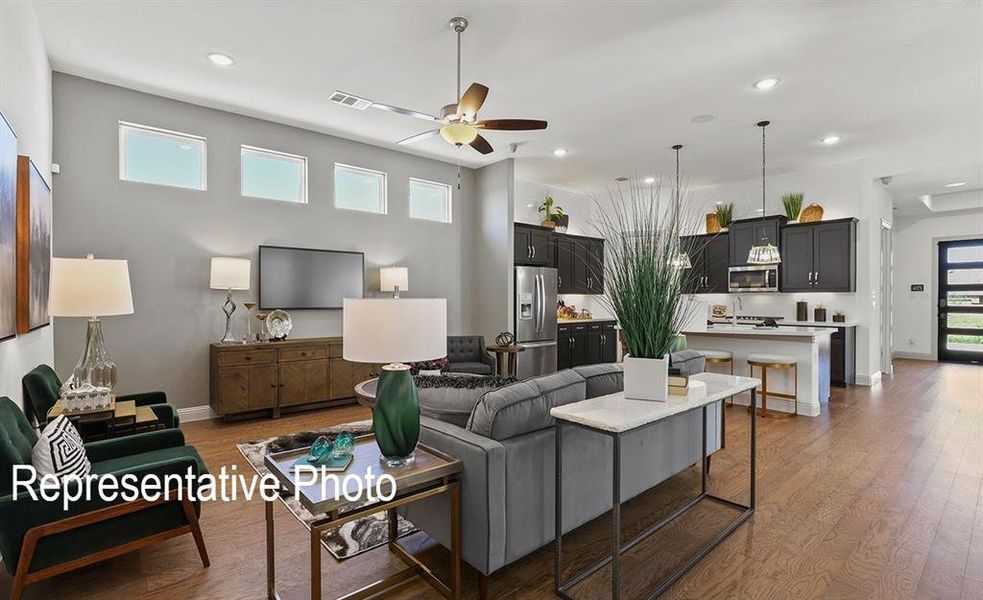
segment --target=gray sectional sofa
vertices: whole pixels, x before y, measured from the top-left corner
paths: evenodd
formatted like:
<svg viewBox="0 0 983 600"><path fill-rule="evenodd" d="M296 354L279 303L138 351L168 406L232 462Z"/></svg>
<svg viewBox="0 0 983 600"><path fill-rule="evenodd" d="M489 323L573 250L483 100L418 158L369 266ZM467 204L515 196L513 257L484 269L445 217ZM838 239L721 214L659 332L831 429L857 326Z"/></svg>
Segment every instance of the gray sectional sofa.
<svg viewBox="0 0 983 600"><path fill-rule="evenodd" d="M474 404L465 426L426 416L421 417L421 442L463 460L462 487L462 542L464 560L486 576L551 542L554 538L554 422L548 411L553 407L622 390L623 374L619 364L603 364L576 368L519 382L464 400ZM701 416L698 411L674 418L623 438L621 451L622 501L628 500L701 460ZM611 438L571 427L563 435L564 533L611 510ZM448 504L445 494L401 508L403 515L436 540L449 548ZM721 408L713 404L708 411L708 454L719 449ZM703 372L703 360L691 357L684 367L687 373ZM421 392L421 405L427 405L427 394Z"/></svg>

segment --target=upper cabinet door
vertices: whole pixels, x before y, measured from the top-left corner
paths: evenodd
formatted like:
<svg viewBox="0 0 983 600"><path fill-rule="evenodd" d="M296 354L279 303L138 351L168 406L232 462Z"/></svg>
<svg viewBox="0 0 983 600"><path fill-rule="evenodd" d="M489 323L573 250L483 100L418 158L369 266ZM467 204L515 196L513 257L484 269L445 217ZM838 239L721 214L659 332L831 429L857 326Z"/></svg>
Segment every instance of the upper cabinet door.
<svg viewBox="0 0 983 600"><path fill-rule="evenodd" d="M524 265L529 264L532 258L532 254L530 236L530 229L517 225L514 228L514 263L518 265Z"/></svg>
<svg viewBox="0 0 983 600"><path fill-rule="evenodd" d="M728 239L729 241L729 266L736 266L746 265L748 256L751 248L754 243L754 225L747 223L732 223L729 229Z"/></svg>
<svg viewBox="0 0 983 600"><path fill-rule="evenodd" d="M589 293L596 294L602 294L604 283L604 240L600 239L591 239L587 241L587 289Z"/></svg>
<svg viewBox="0 0 983 600"><path fill-rule="evenodd" d="M725 233L716 235L708 240L704 247L704 293L728 293L729 235Z"/></svg>
<svg viewBox="0 0 983 600"><path fill-rule="evenodd" d="M588 286L588 280L587 257L589 249L587 240L583 238L571 238L573 249L573 281L572 285L573 293L583 294L590 293Z"/></svg>
<svg viewBox="0 0 983 600"><path fill-rule="evenodd" d="M856 220L817 224L811 227L813 231L813 290L831 292L851 292L856 290L856 259L855 255L856 237Z"/></svg>
<svg viewBox="0 0 983 600"><path fill-rule="evenodd" d="M784 292L814 291L813 280L814 227L805 225L784 227L782 231L781 250L782 257L780 290Z"/></svg>
<svg viewBox="0 0 983 600"><path fill-rule="evenodd" d="M553 266L554 262L552 254L551 232L540 229L529 229L529 240L532 251L530 264L541 266Z"/></svg>
<svg viewBox="0 0 983 600"><path fill-rule="evenodd" d="M568 236L562 235L556 235L556 258L558 273L558 292L562 294L572 293L576 293L574 263L575 259L574 240Z"/></svg>

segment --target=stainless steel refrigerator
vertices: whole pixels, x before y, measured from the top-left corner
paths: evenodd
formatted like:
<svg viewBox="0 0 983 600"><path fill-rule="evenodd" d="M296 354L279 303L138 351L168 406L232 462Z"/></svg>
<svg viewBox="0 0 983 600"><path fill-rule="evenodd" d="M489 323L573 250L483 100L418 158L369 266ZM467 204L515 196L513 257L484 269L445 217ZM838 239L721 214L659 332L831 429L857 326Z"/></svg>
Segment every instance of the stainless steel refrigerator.
<svg viewBox="0 0 983 600"><path fill-rule="evenodd" d="M557 320L556 316L558 280L556 268L540 267L515 267L515 330L516 342L525 348L517 355L517 377L526 378L555 372L557 368Z"/></svg>

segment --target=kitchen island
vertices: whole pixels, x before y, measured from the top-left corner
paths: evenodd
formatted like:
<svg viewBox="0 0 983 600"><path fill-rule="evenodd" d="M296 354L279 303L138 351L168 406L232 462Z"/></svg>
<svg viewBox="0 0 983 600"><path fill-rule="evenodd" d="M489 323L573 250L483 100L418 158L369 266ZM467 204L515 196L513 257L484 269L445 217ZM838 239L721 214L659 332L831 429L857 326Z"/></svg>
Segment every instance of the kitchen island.
<svg viewBox="0 0 983 600"><path fill-rule="evenodd" d="M681 332L687 337L687 347L696 350L723 350L733 352L734 375L751 376L747 362L747 356L752 353L782 354L794 357L797 362L797 369L768 369L768 386L771 391L789 393L798 392L798 414L809 416L819 416L822 405L828 401L830 392L830 347L831 329L815 327L789 327L765 328L748 325L713 324L701 329L694 327ZM795 411L795 402L788 399L768 398L768 408L789 413ZM750 396L746 394L734 398L735 403L746 405L750 403ZM760 378L760 370L756 369L753 376ZM797 372L797 381L792 378Z"/></svg>

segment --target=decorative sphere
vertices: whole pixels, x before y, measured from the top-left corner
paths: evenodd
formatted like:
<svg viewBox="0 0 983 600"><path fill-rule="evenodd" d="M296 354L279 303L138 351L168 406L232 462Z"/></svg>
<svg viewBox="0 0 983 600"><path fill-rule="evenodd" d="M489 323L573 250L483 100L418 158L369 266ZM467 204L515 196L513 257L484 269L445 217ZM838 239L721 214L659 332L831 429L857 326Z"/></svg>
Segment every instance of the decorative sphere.
<svg viewBox="0 0 983 600"><path fill-rule="evenodd" d="M515 342L515 338L512 332L508 331L505 331L498 334L495 339L498 346L511 346Z"/></svg>

